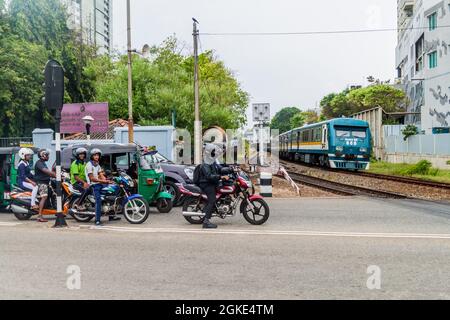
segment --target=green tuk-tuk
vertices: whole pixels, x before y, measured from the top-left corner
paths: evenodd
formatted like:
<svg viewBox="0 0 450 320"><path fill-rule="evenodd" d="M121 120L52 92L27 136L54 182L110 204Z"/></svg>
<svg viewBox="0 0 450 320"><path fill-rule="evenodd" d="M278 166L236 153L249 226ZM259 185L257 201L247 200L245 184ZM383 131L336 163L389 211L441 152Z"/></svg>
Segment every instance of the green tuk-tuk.
<svg viewBox="0 0 450 320"><path fill-rule="evenodd" d="M97 148L102 151L102 156L100 164L107 174L116 175L119 171L123 171L136 181L136 192L144 197L151 205L155 205L160 213L169 213L173 206L172 195L164 190L165 177L154 151L148 151L139 146L131 144L123 144L110 143L106 144L78 144L65 148L62 152L62 168L69 171L71 162L74 160L74 153L76 149L81 147L85 148L89 151L92 149Z"/></svg>
<svg viewBox="0 0 450 320"><path fill-rule="evenodd" d="M0 175L0 207L5 207L9 205L10 200L10 196L11 186L16 185L17 181L17 170L20 159L18 156L18 153L21 147L10 147L6 148L0 148L0 166L1 170ZM35 148L29 148L37 154L39 149Z"/></svg>

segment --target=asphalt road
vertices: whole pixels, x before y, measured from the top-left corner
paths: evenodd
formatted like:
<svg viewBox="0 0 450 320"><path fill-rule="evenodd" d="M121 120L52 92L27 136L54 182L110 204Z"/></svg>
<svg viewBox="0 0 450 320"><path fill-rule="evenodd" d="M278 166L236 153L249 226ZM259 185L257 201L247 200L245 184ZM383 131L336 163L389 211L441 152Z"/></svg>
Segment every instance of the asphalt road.
<svg viewBox="0 0 450 320"><path fill-rule="evenodd" d="M197 226L191 226L182 218L179 209L170 214L152 214L146 224L134 227L124 221L108 224L106 228L96 229L90 224L80 228L78 223L69 219L71 228L67 230L56 230L33 221L19 222L10 214L0 214L0 299L276 299L450 299L450 206L408 200L379 200L360 198L324 198L318 199L270 200L271 216L267 224L259 227L248 225L241 216L219 222L217 231L203 231ZM69 265L81 271L80 280L80 290L69 290L67 285ZM381 289L369 289L367 285L368 278L374 276Z"/></svg>

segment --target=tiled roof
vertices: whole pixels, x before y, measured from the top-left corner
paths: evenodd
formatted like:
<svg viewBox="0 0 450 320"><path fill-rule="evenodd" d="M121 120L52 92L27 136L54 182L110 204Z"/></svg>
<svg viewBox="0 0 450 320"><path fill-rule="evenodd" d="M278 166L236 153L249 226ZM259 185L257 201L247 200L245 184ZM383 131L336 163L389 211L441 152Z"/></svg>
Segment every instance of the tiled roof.
<svg viewBox="0 0 450 320"><path fill-rule="evenodd" d="M114 137L114 129L118 127L127 127L128 125L128 121L126 120L121 119L117 119L109 122L108 132L104 133L92 133L91 135L91 139L94 140L102 140L113 139ZM68 140L86 140L87 138L86 134L84 133L78 133L66 137L63 139Z"/></svg>

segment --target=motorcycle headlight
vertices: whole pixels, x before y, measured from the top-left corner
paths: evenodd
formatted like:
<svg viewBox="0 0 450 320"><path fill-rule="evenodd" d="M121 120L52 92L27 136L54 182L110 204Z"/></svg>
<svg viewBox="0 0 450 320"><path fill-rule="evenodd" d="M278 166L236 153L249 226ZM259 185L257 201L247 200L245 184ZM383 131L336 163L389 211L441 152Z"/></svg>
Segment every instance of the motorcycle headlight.
<svg viewBox="0 0 450 320"><path fill-rule="evenodd" d="M193 180L194 172L195 171L191 168L185 168L184 171L187 176L190 180Z"/></svg>

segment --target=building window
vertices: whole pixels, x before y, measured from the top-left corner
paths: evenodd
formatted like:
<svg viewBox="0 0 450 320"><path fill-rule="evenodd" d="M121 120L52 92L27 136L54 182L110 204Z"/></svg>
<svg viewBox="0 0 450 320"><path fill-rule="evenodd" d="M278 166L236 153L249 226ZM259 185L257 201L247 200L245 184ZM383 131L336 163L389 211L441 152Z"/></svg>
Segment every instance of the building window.
<svg viewBox="0 0 450 320"><path fill-rule="evenodd" d="M431 31L436 29L437 27L437 14L436 12L428 16L429 30Z"/></svg>
<svg viewBox="0 0 450 320"><path fill-rule="evenodd" d="M423 68L424 52L424 35L422 35L416 43L415 46L416 68L416 72L420 72Z"/></svg>
<svg viewBox="0 0 450 320"><path fill-rule="evenodd" d="M432 69L437 67L437 51L435 51L429 54L428 55L429 64L429 68Z"/></svg>

